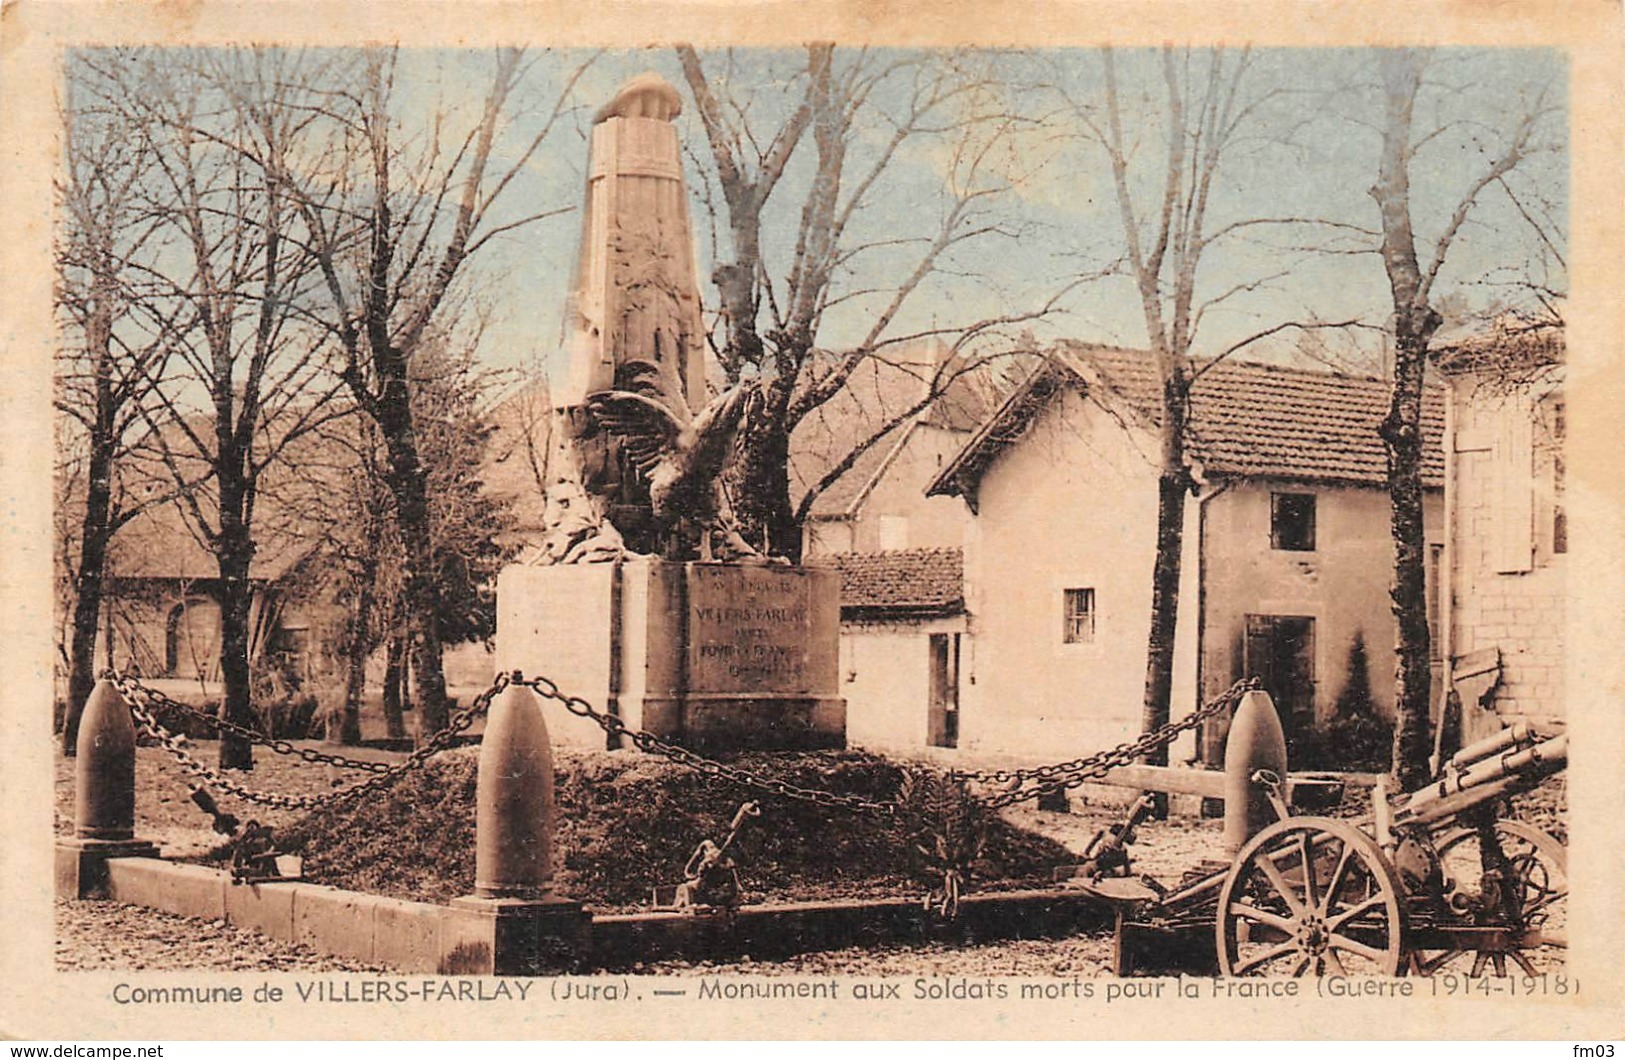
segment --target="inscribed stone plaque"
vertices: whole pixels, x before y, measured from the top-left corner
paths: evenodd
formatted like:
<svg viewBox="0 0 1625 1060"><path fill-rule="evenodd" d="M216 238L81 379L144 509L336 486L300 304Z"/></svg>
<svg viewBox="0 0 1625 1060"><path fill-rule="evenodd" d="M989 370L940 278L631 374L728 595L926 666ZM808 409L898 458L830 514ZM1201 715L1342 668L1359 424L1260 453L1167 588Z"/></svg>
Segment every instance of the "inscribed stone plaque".
<svg viewBox="0 0 1625 1060"><path fill-rule="evenodd" d="M689 589L689 690L698 693L761 693L801 697L813 693L808 665L811 630L809 583L803 572L796 569L695 564L691 569Z"/></svg>

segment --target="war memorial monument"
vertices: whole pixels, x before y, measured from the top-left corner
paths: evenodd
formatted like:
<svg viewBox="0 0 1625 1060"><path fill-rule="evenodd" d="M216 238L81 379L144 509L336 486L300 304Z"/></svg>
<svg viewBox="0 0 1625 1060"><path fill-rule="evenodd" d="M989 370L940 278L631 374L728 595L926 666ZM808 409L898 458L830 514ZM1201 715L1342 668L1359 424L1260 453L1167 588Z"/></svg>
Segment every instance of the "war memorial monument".
<svg viewBox="0 0 1625 1060"><path fill-rule="evenodd" d="M543 670L562 688L618 715L627 726L703 750L829 748L845 744L845 704L837 693L839 577L833 569L793 566L762 555L741 536L723 480L741 426L759 408L754 381L744 380L709 398L692 228L674 119L682 106L676 88L650 73L626 83L594 117L576 273L568 308L570 374L554 389L546 470L545 531L541 544L498 578L497 669ZM603 748L603 729L549 701L546 725L556 744Z"/></svg>

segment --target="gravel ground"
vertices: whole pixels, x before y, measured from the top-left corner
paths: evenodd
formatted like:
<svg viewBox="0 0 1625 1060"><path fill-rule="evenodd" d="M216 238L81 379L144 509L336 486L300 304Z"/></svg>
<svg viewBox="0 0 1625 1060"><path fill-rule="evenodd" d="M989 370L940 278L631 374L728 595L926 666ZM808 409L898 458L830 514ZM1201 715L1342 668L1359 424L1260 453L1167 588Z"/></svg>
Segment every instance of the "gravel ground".
<svg viewBox="0 0 1625 1060"><path fill-rule="evenodd" d="M387 969L317 953L305 946L273 940L259 934L236 929L218 920L208 921L115 902L59 900L56 904L56 963L59 970L139 970L298 971L383 972Z"/></svg>

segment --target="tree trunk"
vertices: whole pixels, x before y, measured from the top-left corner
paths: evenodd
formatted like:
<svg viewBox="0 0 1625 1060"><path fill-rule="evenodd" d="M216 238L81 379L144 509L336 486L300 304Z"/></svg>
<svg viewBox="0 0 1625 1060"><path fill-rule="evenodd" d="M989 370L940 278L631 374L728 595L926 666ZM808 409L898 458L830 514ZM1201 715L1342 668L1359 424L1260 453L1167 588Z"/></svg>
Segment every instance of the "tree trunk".
<svg viewBox="0 0 1625 1060"><path fill-rule="evenodd" d="M94 282L94 307L86 322L85 344L93 356L96 410L91 434L85 511L81 526L81 554L77 577L71 641L69 680L63 727L63 753L69 757L75 756L80 717L95 682L95 648L102 605L107 548L112 534L112 473L117 443L115 436L116 402L113 389L111 346L112 325L106 308L113 296L105 288L111 284L104 271Z"/></svg>
<svg viewBox="0 0 1625 1060"><path fill-rule="evenodd" d="M1153 570L1151 612L1141 730L1146 733L1167 723L1170 715L1182 559L1184 512L1190 478L1185 463L1183 430L1187 415L1189 384L1180 365L1172 364L1164 371L1161 456L1158 490L1157 547ZM1168 752L1166 746L1147 754L1146 762L1156 765L1168 764Z"/></svg>
<svg viewBox="0 0 1625 1060"><path fill-rule="evenodd" d="M373 599L369 581L363 581L348 619L348 628L346 636L346 674L344 697L336 733L338 743L348 746L358 745L361 740L360 716L366 681L367 631L372 619ZM330 742L335 733L331 728L329 732Z"/></svg>
<svg viewBox="0 0 1625 1060"><path fill-rule="evenodd" d="M1175 647L1182 562L1182 537L1187 481L1185 471L1165 471L1159 477L1157 548L1153 573L1151 618L1147 649L1147 665L1141 730L1146 733L1165 724L1170 720ZM1167 765L1169 752L1165 746L1148 754L1145 759L1150 764Z"/></svg>
<svg viewBox="0 0 1625 1060"><path fill-rule="evenodd" d="M81 554L76 584L76 596L71 637L70 668L62 738L62 749L65 756L74 757L82 712L95 683L95 648L102 605L106 552L110 537L109 518L111 487L112 444L110 438L93 440L85 514L82 526Z"/></svg>
<svg viewBox="0 0 1625 1060"><path fill-rule="evenodd" d="M1428 778L1430 647L1426 613L1425 550L1421 479L1422 447L1421 413L1427 346L1442 320L1428 302L1427 285L1419 265L1410 208L1409 179L1413 109L1422 76L1419 58L1404 52L1386 52L1382 58L1385 116L1377 179L1370 192L1379 209L1382 228L1381 254L1394 305L1395 359L1390 408L1380 428L1386 454L1394 559L1391 599L1397 626L1396 717L1392 777L1400 791L1413 790Z"/></svg>
<svg viewBox="0 0 1625 1060"><path fill-rule="evenodd" d="M389 465L386 480L396 504L396 515L403 548L403 596L412 637L411 656L418 693L420 737L431 734L446 726L448 715L442 657L440 602L434 560L426 471L421 462L416 442L404 356L391 349L378 366L383 381L377 401L377 421L385 441Z"/></svg>
<svg viewBox="0 0 1625 1060"><path fill-rule="evenodd" d="M228 472L235 465L231 450L222 445L228 459L220 461L216 474L220 505L220 530L215 544L220 580L220 667L224 693L218 714L224 721L253 728L254 724L251 700L250 661L250 614L253 591L249 576L254 549L248 527L244 520L246 484ZM219 745L219 764L222 769L253 769L252 745L247 739L221 731Z"/></svg>
<svg viewBox="0 0 1625 1060"><path fill-rule="evenodd" d="M221 629L220 658L223 693L219 716L225 721L253 728L256 720L252 711L249 654L250 639L249 622L252 588L248 576L250 553L243 548L227 548L220 555L221 581L220 614ZM252 770L253 766L252 745L247 739L221 731L218 762L222 769Z"/></svg>
<svg viewBox="0 0 1625 1060"><path fill-rule="evenodd" d="M411 662L416 684L420 735L428 735L444 727L448 718L442 659L443 646L440 631L439 597L433 571L433 549L430 535L427 497L422 478L419 474L397 479L396 493L405 563L404 578L408 625L411 636Z"/></svg>
<svg viewBox="0 0 1625 1060"><path fill-rule="evenodd" d="M1430 744L1431 645L1427 617L1425 570L1426 551L1421 473L1423 442L1421 415L1426 343L1412 328L1403 328L1396 344L1395 376L1390 409L1381 429L1387 455L1394 571L1391 599L1397 627L1396 718L1392 778L1400 791L1414 790L1427 781Z"/></svg>
<svg viewBox="0 0 1625 1060"><path fill-rule="evenodd" d="M389 739L403 739L406 735L403 707L404 664L406 639L399 631L399 621L387 640L386 665L382 690L382 708L386 724L386 733Z"/></svg>
<svg viewBox="0 0 1625 1060"><path fill-rule="evenodd" d="M736 480L739 495L733 498L735 513L746 540L766 554L783 557L794 563L801 561L802 533L791 502L788 471L790 426L786 425L783 410L768 412L745 425L746 436L741 439L742 452L741 469Z"/></svg>

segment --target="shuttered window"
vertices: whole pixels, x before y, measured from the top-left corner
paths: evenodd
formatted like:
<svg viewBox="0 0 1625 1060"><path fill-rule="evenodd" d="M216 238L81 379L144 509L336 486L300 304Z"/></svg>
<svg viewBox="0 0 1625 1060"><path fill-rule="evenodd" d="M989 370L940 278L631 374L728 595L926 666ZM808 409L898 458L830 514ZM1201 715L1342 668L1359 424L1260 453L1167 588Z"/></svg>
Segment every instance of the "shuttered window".
<svg viewBox="0 0 1625 1060"><path fill-rule="evenodd" d="M1064 610L1063 643L1089 643L1095 640L1095 592L1093 588L1069 588L1064 591Z"/></svg>
<svg viewBox="0 0 1625 1060"><path fill-rule="evenodd" d="M1527 394L1515 392L1502 395L1495 411L1496 433L1492 456L1495 487L1491 517L1491 556L1495 570L1500 573L1523 573L1532 569L1534 550L1534 481L1533 410Z"/></svg>

